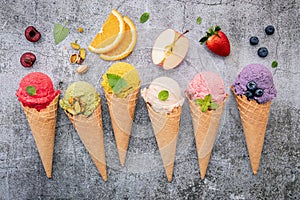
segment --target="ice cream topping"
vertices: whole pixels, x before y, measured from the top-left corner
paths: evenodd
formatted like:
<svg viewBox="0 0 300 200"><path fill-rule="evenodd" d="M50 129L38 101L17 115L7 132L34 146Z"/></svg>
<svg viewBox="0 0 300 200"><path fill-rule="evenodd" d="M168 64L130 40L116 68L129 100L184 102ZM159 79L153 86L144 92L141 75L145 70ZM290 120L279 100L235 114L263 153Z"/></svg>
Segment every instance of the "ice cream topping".
<svg viewBox="0 0 300 200"><path fill-rule="evenodd" d="M100 96L92 85L87 82L83 81L73 82L70 86L69 85L65 93L64 98L59 101L60 107L62 108L73 115L84 114L82 115L88 116L87 117L91 115L98 106L100 102Z"/></svg>
<svg viewBox="0 0 300 200"><path fill-rule="evenodd" d="M273 80L272 74L264 65L258 64L250 64L243 68L243 69L238 76L234 84L232 85L236 94L239 95L245 95L248 99L249 100L255 100L259 103L265 103L270 101L274 98L276 97L277 92L274 85Z"/></svg>
<svg viewBox="0 0 300 200"><path fill-rule="evenodd" d="M212 102L215 102L219 104L223 102L226 96L225 88L223 80L218 74L213 72L207 71L200 73L196 75L193 79L188 85L185 91L186 94L191 100L202 99L204 100L205 97L210 94L212 97Z"/></svg>
<svg viewBox="0 0 300 200"><path fill-rule="evenodd" d="M46 108L56 96L60 94L59 90L55 91L53 84L51 80L46 74L39 72L32 72L25 76L21 81L18 89L16 93L17 96L19 101L22 102L23 106L28 106L28 107L37 109L39 111L42 109Z"/></svg>
<svg viewBox="0 0 300 200"><path fill-rule="evenodd" d="M159 77L152 81L148 88L146 88L142 89L141 94L145 101L146 102L150 105L151 105L152 109L160 113L170 113L176 107L182 106L184 102L184 98L181 94L181 90L177 82L174 80L170 78L166 77Z"/></svg>
<svg viewBox="0 0 300 200"><path fill-rule="evenodd" d="M111 94L116 94L118 98L119 97L122 98L126 98L130 93L138 88L140 84L140 80L139 75L135 67L128 63L124 62L117 62L110 67L104 75L103 73L103 79L101 84L105 91Z"/></svg>

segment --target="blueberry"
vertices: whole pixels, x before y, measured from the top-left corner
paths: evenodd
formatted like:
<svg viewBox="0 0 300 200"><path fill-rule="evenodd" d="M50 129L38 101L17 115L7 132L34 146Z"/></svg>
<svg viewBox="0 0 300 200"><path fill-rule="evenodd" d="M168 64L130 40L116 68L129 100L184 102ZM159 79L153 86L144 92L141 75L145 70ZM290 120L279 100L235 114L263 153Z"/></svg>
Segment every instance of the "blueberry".
<svg viewBox="0 0 300 200"><path fill-rule="evenodd" d="M250 39L250 44L252 45L256 45L260 42L259 41L258 37L254 36L253 35Z"/></svg>
<svg viewBox="0 0 300 200"><path fill-rule="evenodd" d="M264 90L259 88L255 91L254 96L259 97L260 97L264 94Z"/></svg>
<svg viewBox="0 0 300 200"><path fill-rule="evenodd" d="M258 50L258 56L262 57L266 57L268 54L268 49L265 47L260 47Z"/></svg>
<svg viewBox="0 0 300 200"><path fill-rule="evenodd" d="M251 82L248 82L246 86L248 91L253 92L257 89L257 84L253 81L249 81Z"/></svg>
<svg viewBox="0 0 300 200"><path fill-rule="evenodd" d="M254 96L252 92L247 90L244 94L247 98L248 100L254 97Z"/></svg>
<svg viewBox="0 0 300 200"><path fill-rule="evenodd" d="M266 34L268 35L272 35L275 31L275 30L274 26L270 25L268 25L265 29Z"/></svg>

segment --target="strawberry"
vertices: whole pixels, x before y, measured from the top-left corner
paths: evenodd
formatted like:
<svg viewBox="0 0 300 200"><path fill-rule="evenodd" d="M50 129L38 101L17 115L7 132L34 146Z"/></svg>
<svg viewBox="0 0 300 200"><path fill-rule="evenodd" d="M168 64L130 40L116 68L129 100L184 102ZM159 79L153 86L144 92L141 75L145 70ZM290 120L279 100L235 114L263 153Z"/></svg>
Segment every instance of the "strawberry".
<svg viewBox="0 0 300 200"><path fill-rule="evenodd" d="M202 44L206 43L207 48L211 50L214 53L220 56L228 56L230 53L230 44L228 39L226 35L222 32L220 27L218 26L216 26L213 30L213 27L212 27L208 30L207 35L202 38L201 38L199 42Z"/></svg>

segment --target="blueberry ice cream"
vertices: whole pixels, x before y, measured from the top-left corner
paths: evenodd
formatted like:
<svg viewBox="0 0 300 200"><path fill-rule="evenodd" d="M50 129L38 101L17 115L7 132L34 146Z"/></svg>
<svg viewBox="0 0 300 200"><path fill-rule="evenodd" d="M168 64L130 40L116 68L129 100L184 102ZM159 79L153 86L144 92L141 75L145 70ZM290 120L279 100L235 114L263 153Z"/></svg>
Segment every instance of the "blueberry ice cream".
<svg viewBox="0 0 300 200"><path fill-rule="evenodd" d="M274 98L276 97L277 92L274 85L272 74L264 65L258 64L250 64L243 68L243 69L240 73L236 79L235 83L232 86L237 96L238 95L245 95L248 99L249 100L255 100L259 103L262 104L270 101Z"/></svg>

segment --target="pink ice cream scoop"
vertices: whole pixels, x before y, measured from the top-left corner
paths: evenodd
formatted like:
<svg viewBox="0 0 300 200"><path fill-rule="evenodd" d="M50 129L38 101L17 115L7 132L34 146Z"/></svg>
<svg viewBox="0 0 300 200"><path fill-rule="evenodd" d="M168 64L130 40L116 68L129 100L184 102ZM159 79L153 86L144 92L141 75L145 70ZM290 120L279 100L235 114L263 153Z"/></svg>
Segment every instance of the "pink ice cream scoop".
<svg viewBox="0 0 300 200"><path fill-rule="evenodd" d="M18 89L16 93L18 99L24 106L28 106L28 107L37 109L39 111L47 107L58 94L60 94L60 90L55 91L52 81L49 76L43 73L39 72L32 72L25 76L21 81Z"/></svg>
<svg viewBox="0 0 300 200"><path fill-rule="evenodd" d="M188 85L185 91L188 97L192 100L199 99L204 99L205 95L211 94L212 96L212 100L213 102L222 103L226 97L225 86L222 78L216 73L208 71L198 73Z"/></svg>

